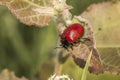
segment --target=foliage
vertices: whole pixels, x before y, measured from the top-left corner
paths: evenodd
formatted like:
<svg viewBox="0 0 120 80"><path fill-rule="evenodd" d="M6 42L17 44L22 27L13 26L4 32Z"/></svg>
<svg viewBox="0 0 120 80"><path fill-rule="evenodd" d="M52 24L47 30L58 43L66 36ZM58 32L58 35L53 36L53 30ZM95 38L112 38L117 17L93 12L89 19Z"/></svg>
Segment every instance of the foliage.
<svg viewBox="0 0 120 80"><path fill-rule="evenodd" d="M0 75L0 80L27 80L27 79L23 77L21 78L17 78L14 73L15 72L8 71L10 70L5 69L5 71L4 69Z"/></svg>
<svg viewBox="0 0 120 80"><path fill-rule="evenodd" d="M82 13L82 17L83 16L88 19L89 19L92 24L94 29L94 33L96 38L97 46L98 47L101 54L101 59L103 63L107 69L107 71L108 69L111 73L116 74L120 72L120 55L119 57L120 52L118 51L120 51L119 46L120 48L120 38L118 32L119 34L120 28L119 30L120 22L119 20L120 16L120 7L117 6L120 6L120 2L112 3L114 2L105 2L107 3L102 2L104 3L95 4L90 6L86 11Z"/></svg>
<svg viewBox="0 0 120 80"><path fill-rule="evenodd" d="M55 29L55 24L53 21L49 22L51 20L48 18L52 16L50 14L47 19L49 24L48 26L50 27L38 28L35 26L28 26L21 23L12 15L8 9L3 6L0 5L0 16L1 14L0 23L0 71L1 71L5 68L15 71L18 77L23 75L32 80L38 79L43 80L45 80L52 74L54 66L54 56L55 58L54 47L56 46L57 38L58 38L57 33ZM106 2L93 5L91 5L95 7L91 9L91 7L87 9L88 6L94 3L103 1L105 0L67 0L68 4L73 6L74 7L71 11L72 15L73 14L79 15L81 12L84 17L89 19L93 26L97 43L97 47L98 46L101 53L101 57L103 62L104 62L104 65L109 66L111 71L113 72L119 69L120 69L119 46L120 41L119 38L119 29L120 23L119 25L120 9L120 4L115 2L109 3ZM64 64L62 72L69 75L69 76L75 80L80 80L82 75L82 69L81 69L74 64L71 58L69 58L65 64ZM120 76L118 75L113 75L107 72L103 74L97 75L89 74L88 73L87 80L119 80ZM42 17L42 21L36 22L38 23L43 23L45 18ZM19 4L17 1L20 1L18 0L7 0L10 1L16 1ZM35 20L31 25L36 24ZM31 4L32 8L36 6ZM50 4L49 7L53 6L54 5ZM27 15L31 13L26 13L26 17ZM6 0L0 0L1 1L8 1ZM112 68L114 69L112 71L111 67ZM44 24L44 26L46 25L48 24ZM28 22L31 20L27 19L29 20ZM30 24L28 23L26 23L26 24ZM33 1L35 0L30 0ZM44 0L47 1L49 0ZM38 4L40 3L35 3ZM113 66L110 65L112 64Z"/></svg>

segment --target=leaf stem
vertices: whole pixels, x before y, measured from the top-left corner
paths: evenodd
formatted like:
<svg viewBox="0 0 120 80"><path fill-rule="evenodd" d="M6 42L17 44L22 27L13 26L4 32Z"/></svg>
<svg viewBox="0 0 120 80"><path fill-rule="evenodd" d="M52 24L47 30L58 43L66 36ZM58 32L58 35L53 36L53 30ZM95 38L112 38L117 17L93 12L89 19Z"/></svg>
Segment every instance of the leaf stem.
<svg viewBox="0 0 120 80"><path fill-rule="evenodd" d="M54 69L54 72L56 75L61 75L63 65L69 57L70 56L69 53L68 54L66 54L66 51L65 51L63 49L62 50L57 50L57 54L56 54L56 63L55 63L55 69ZM65 54L65 55L64 54ZM64 55L64 56L63 56Z"/></svg>

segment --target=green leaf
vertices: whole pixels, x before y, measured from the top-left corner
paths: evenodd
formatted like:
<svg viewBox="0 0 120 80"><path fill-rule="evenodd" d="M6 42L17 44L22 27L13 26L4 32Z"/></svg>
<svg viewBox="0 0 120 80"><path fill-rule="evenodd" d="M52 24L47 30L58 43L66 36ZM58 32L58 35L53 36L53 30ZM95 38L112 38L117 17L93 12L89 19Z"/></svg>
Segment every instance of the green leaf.
<svg viewBox="0 0 120 80"><path fill-rule="evenodd" d="M84 69L82 75L81 80L86 80L87 74L87 73L89 66L92 55L92 50L89 55Z"/></svg>
<svg viewBox="0 0 120 80"><path fill-rule="evenodd" d="M82 16L88 19L92 23L95 35L97 47L99 48L99 50L101 57L102 62L106 71L108 71L114 74L119 74L120 72L120 38L119 34L120 30L120 1L114 2L106 1L108 2L103 2L98 4L94 4L89 7L88 8L86 11L81 14L81 16Z"/></svg>

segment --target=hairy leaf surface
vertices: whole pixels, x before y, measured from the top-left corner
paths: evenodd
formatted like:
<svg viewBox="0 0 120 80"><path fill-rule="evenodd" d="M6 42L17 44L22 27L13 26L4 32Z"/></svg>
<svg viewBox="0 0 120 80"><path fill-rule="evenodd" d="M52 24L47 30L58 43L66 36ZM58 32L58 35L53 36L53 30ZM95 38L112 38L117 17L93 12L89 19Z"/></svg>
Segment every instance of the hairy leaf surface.
<svg viewBox="0 0 120 80"><path fill-rule="evenodd" d="M7 6L10 11L22 22L28 25L31 25L44 26L48 25L51 20L51 18L54 14L54 12L53 8L54 4L56 1L57 0L0 0L0 4Z"/></svg>
<svg viewBox="0 0 120 80"><path fill-rule="evenodd" d="M94 4L89 7L81 16L82 16L90 20L90 22L91 22L94 29L95 36L97 44L97 46L99 49L100 54L101 56L102 62L106 71L108 71L114 74L119 74L120 72L120 34L119 36L120 28L120 1L116 1L118 2L105 2L97 4Z"/></svg>

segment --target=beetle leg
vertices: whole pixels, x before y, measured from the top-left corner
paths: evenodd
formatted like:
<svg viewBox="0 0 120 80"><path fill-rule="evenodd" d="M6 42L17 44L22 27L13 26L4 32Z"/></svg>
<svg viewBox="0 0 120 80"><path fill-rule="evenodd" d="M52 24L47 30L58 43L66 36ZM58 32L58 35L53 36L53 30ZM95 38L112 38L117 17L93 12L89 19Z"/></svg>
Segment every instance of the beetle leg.
<svg viewBox="0 0 120 80"><path fill-rule="evenodd" d="M87 41L91 41L91 39L89 38L81 38L80 40L84 41L83 42Z"/></svg>
<svg viewBox="0 0 120 80"><path fill-rule="evenodd" d="M70 47L73 51L73 45L75 44L71 43L70 42Z"/></svg>

